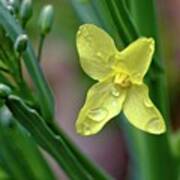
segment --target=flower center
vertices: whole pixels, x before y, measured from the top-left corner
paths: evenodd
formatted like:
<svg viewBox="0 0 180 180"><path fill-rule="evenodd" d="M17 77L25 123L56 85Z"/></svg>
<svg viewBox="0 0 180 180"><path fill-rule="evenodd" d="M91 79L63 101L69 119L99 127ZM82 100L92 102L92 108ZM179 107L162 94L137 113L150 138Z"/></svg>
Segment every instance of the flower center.
<svg viewBox="0 0 180 180"><path fill-rule="evenodd" d="M117 73L114 78L114 83L121 86L121 87L126 88L130 86L131 85L130 76L128 74L124 73Z"/></svg>

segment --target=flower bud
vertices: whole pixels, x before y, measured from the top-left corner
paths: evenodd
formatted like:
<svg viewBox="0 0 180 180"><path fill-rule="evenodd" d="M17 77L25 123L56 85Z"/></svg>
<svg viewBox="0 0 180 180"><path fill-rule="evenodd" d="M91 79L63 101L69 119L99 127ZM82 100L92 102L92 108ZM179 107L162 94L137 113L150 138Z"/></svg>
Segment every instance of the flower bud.
<svg viewBox="0 0 180 180"><path fill-rule="evenodd" d="M10 1L5 0L1 0L2 4L9 10L11 14L17 13L18 12L19 4L19 0L8 0Z"/></svg>
<svg viewBox="0 0 180 180"><path fill-rule="evenodd" d="M44 35L48 34L50 31L52 27L54 15L54 10L52 5L46 5L42 10L40 16L39 24L40 26L41 34Z"/></svg>
<svg viewBox="0 0 180 180"><path fill-rule="evenodd" d="M12 90L10 89L11 88L6 85L1 83L0 84L0 98L6 98L8 96L12 93Z"/></svg>
<svg viewBox="0 0 180 180"><path fill-rule="evenodd" d="M26 48L28 43L28 36L26 34L22 34L18 36L14 45L14 48L17 53L23 53L21 52L25 51Z"/></svg>
<svg viewBox="0 0 180 180"><path fill-rule="evenodd" d="M18 13L20 3L19 0L9 0L9 4L12 6L13 6L15 13Z"/></svg>
<svg viewBox="0 0 180 180"><path fill-rule="evenodd" d="M23 26L25 26L25 25L30 18L31 18L33 10L32 7L32 0L23 0L21 5L19 14L22 21Z"/></svg>
<svg viewBox="0 0 180 180"><path fill-rule="evenodd" d="M8 11L9 11L11 15L14 15L15 14L15 10L13 6L9 5L6 6L6 7Z"/></svg>

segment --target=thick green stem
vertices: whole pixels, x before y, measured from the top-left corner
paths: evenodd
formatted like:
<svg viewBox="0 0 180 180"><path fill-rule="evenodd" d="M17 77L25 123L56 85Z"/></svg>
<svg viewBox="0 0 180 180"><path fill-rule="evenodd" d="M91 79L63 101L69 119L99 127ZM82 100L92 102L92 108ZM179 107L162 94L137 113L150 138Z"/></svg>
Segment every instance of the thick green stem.
<svg viewBox="0 0 180 180"><path fill-rule="evenodd" d="M38 51L38 55L37 60L40 62L41 61L42 51L44 43L45 37L45 35L41 35L40 38Z"/></svg>
<svg viewBox="0 0 180 180"><path fill-rule="evenodd" d="M168 108L169 107L167 94L166 77L165 73L161 70L165 64L162 60L160 49L158 34L157 24L156 17L155 5L153 0L142 0L139 2L131 0L131 11L132 17L136 24L142 36L149 36L153 37L156 41L156 52L150 69L147 77L151 96L154 102L160 110L165 118L169 130L169 121ZM156 136L150 135L140 132L133 128L132 133L135 141L134 144L138 157L139 167L140 169L141 179L152 180L157 180L161 179L166 180L173 179L177 179L177 174L174 160L172 156L169 143L168 138L169 131L165 134L160 136Z"/></svg>
<svg viewBox="0 0 180 180"><path fill-rule="evenodd" d="M78 158L77 160L82 164L83 164L86 170L91 175L93 179L97 178L95 179L107 180L105 179L111 180L112 178L104 171L98 167L93 163L92 163L90 159L81 152L80 151L73 143L68 136L64 133L62 129L60 128L55 124L50 124L49 126L52 131L63 139L68 148L70 149L74 156Z"/></svg>

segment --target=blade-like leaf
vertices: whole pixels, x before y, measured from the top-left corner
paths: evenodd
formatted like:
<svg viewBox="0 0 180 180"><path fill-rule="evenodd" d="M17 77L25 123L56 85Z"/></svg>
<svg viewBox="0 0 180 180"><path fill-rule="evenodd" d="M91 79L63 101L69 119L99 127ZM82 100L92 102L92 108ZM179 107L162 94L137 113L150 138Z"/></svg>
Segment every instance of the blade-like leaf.
<svg viewBox="0 0 180 180"><path fill-rule="evenodd" d="M32 180L37 179L42 179L53 180L55 179L53 175L46 162L40 153L37 147L37 146L32 139L23 128L18 125L12 117L9 111L6 107L4 107L0 109L0 141L1 146L0 147L0 157L3 165L7 170L10 177L17 180L23 180L27 178Z"/></svg>
<svg viewBox="0 0 180 180"><path fill-rule="evenodd" d="M94 170L94 174L88 173L88 169L84 169L83 164L80 163L78 159L78 155L77 157L72 154L72 152L65 143L63 138L57 134L54 134L48 127L44 122L42 118L40 117L36 111L31 109L26 105L24 103L21 99L16 96L11 95L7 98L6 103L7 107L9 108L13 115L32 135L38 144L41 146L54 157L59 164L64 170L70 178L75 179L80 179L78 178L86 179L90 179L97 174ZM102 174L99 174L99 177L103 180L103 179L107 179L109 178Z"/></svg>

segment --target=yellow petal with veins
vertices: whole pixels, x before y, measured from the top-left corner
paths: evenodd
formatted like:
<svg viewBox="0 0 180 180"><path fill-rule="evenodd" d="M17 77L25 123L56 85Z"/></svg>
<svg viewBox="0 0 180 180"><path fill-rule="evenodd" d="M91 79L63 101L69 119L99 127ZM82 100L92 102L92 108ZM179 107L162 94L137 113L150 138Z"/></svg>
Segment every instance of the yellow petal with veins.
<svg viewBox="0 0 180 180"><path fill-rule="evenodd" d="M76 131L80 134L86 136L95 134L101 130L107 122L111 120L114 117L119 114L122 108L123 103L125 99L127 91L119 87L117 87L113 84L112 79L113 78L109 78L109 79L103 82L101 82L97 83L90 88L87 95L86 101L79 114L78 118L76 122Z"/></svg>
<svg viewBox="0 0 180 180"><path fill-rule="evenodd" d="M122 51L117 53L115 57L116 57L117 61L116 60L115 68L117 71L121 71L126 73L130 75L131 77L132 82L133 82L136 84L140 84L143 82L143 78L149 67L152 60L152 58L154 51L154 40L151 38L146 38L142 37L144 38L139 38L139 39L132 43L126 48Z"/></svg>
<svg viewBox="0 0 180 180"><path fill-rule="evenodd" d="M162 116L158 110L152 102L149 97L148 93L148 89L146 85L145 84L138 86L139 85L135 85L130 88L127 95L127 98L124 104L123 111L125 115L131 124L132 124L136 127L144 131L154 134L160 134L165 132L166 130L166 128L164 120Z"/></svg>
<svg viewBox="0 0 180 180"><path fill-rule="evenodd" d="M96 26L92 24L87 24L80 26L80 27L77 33L77 48L80 59L80 63L84 71L91 77L96 80L100 80L105 79L108 75L112 73L112 70L110 65L111 57L117 52L113 39L104 31Z"/></svg>

